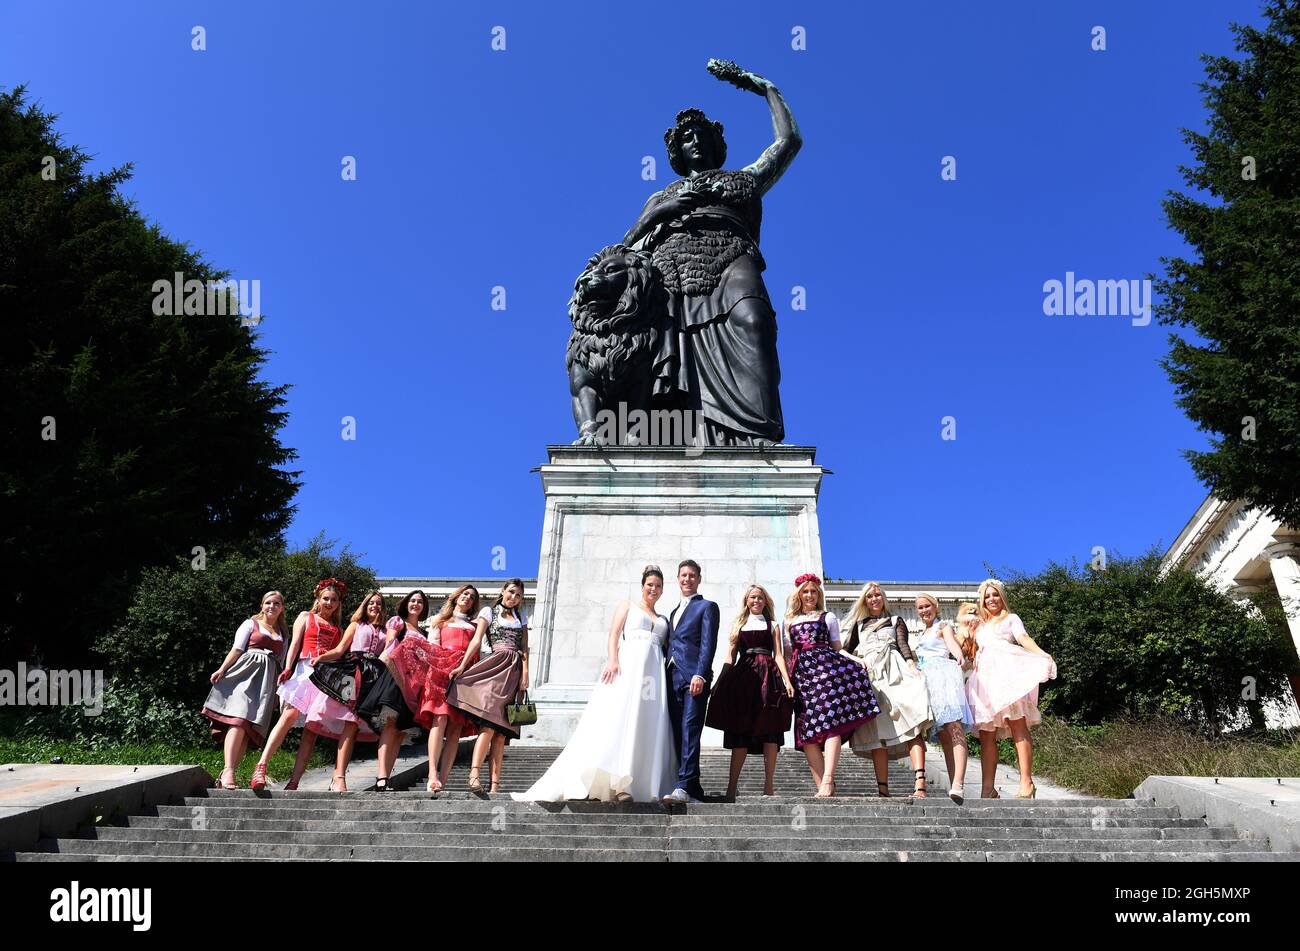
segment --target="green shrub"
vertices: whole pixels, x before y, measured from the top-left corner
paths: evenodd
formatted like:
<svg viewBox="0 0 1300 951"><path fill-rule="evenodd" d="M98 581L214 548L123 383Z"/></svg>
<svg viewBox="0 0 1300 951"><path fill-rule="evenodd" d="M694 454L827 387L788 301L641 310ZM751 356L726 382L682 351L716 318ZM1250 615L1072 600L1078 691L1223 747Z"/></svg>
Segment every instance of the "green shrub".
<svg viewBox="0 0 1300 951"><path fill-rule="evenodd" d="M1190 572L1177 570L1161 575L1159 554L1153 551L1137 558L1110 557L1105 570L1080 569L1078 565L1052 564L1035 576L1011 574L1007 587L1011 609L1021 616L1030 634L1057 662L1058 678L1041 688L1042 709L1077 723L1097 723L1123 717L1176 716L1213 733L1245 719L1262 729L1262 703L1290 698L1287 675L1300 669L1293 644L1271 606L1261 612L1239 603Z"/></svg>
<svg viewBox="0 0 1300 951"><path fill-rule="evenodd" d="M136 589L125 621L97 641L96 648L106 661L114 684L103 717L81 719L103 721L102 726L86 725L77 730L77 735L146 739L155 728L169 736L184 736L189 724L196 728L190 740L202 735L204 722L198 714L210 686L209 679L229 650L237 627L259 609L260 597L269 589L284 592L289 626L300 611L311 609L316 581L333 575L348 584L343 613L349 617L366 590L375 586L374 571L360 564L346 546L336 553L333 543L317 536L305 549L289 552L254 546L241 550L209 551L204 570L195 569L189 560L179 560L173 567L148 569ZM140 709L129 709L138 701Z"/></svg>

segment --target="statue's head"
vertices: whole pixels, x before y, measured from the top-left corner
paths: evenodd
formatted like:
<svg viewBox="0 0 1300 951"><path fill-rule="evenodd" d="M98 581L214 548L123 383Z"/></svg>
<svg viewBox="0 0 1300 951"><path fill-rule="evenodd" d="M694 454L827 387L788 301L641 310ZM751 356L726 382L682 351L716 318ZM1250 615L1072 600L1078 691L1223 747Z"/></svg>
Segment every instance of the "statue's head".
<svg viewBox="0 0 1300 951"><path fill-rule="evenodd" d="M721 168L726 160L726 147L722 123L710 120L701 110L691 108L678 112L675 125L664 133L664 137L671 167L679 176L686 177L691 173Z"/></svg>

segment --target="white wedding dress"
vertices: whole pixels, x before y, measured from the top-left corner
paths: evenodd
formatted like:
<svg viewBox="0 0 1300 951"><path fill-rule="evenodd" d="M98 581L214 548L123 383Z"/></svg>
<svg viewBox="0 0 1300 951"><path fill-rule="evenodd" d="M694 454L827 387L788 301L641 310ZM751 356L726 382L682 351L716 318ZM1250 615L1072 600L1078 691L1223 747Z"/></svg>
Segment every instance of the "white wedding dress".
<svg viewBox="0 0 1300 951"><path fill-rule="evenodd" d="M611 684L597 683L568 744L545 773L527 792L511 794L518 801L555 801L593 799L609 802L625 791L636 801L656 801L674 789L678 767L668 712L664 649L668 633L668 619L650 615L637 605L630 605L619 648L620 673Z"/></svg>

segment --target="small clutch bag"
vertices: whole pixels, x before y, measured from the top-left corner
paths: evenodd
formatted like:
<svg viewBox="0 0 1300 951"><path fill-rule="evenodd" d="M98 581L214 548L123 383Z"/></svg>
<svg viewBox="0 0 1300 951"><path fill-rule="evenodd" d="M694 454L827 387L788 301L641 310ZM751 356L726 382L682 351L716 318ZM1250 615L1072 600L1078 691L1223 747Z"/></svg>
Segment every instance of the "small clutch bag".
<svg viewBox="0 0 1300 951"><path fill-rule="evenodd" d="M506 710L508 723L514 726L521 726L535 724L537 720L536 704L529 700L526 690L520 699L508 705Z"/></svg>

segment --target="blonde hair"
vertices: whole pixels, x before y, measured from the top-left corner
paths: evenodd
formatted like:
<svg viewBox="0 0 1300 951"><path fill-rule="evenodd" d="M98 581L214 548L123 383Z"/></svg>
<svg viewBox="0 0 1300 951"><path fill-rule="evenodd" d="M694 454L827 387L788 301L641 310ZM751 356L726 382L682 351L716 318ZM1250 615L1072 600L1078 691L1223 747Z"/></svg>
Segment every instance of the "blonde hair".
<svg viewBox="0 0 1300 951"><path fill-rule="evenodd" d="M791 619L803 613L801 595L804 590L810 586L816 587L818 595L817 611L826 612L825 597L821 584L809 579L797 587L788 598L786 619Z"/></svg>
<svg viewBox="0 0 1300 951"><path fill-rule="evenodd" d="M749 595L756 590L761 593L764 599L764 606L762 615L770 624L774 622L773 603L769 594L763 586L756 583L747 586L743 595L739 613L732 627L729 642L728 656L734 655L737 645L741 629L750 615L748 604Z"/></svg>
<svg viewBox="0 0 1300 951"><path fill-rule="evenodd" d="M343 613L343 594L331 583L317 592L311 609L312 613L320 614L323 594L327 591L333 591L338 599L332 618L326 618L327 622L337 627L341 625Z"/></svg>
<svg viewBox="0 0 1300 951"><path fill-rule="evenodd" d="M286 619L287 607L283 593L277 590L272 590L264 593L259 601L259 605L264 604L267 598L273 595L278 596L281 601L281 609L275 628L280 635L287 639L289 633ZM259 610L259 612L252 616L252 620L266 622L265 614L263 610Z"/></svg>
<svg viewBox="0 0 1300 951"><path fill-rule="evenodd" d="M996 579L990 578L982 582L978 588L976 609L981 620L985 622L1006 616L1011 613L1005 590L1001 582ZM1000 597L1002 604L1002 611L997 615L990 614L985 607L986 594L990 588L996 590Z"/></svg>
<svg viewBox="0 0 1300 951"><path fill-rule="evenodd" d="M926 601L932 605L935 609L936 621L941 620L940 615L940 606L936 597L928 592L922 592L916 596L915 601Z"/></svg>
<svg viewBox="0 0 1300 951"><path fill-rule="evenodd" d="M858 598L854 603L842 627L851 635L859 624L870 616L870 610L867 604L867 597L873 589L880 592L884 600L881 617L890 615L888 597L879 583L870 580L863 588Z"/></svg>

